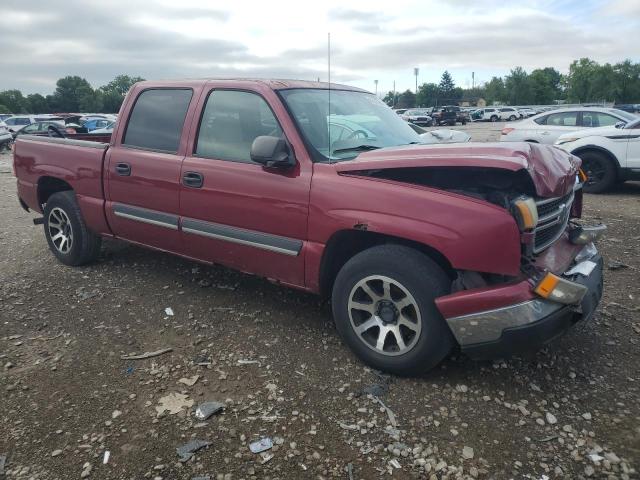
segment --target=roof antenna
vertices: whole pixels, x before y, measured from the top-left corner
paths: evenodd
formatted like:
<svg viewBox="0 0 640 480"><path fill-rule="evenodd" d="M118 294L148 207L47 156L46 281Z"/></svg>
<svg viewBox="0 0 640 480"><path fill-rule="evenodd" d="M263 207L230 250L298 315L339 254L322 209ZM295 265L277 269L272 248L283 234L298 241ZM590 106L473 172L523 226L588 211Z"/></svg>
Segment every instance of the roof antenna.
<svg viewBox="0 0 640 480"><path fill-rule="evenodd" d="M327 39L328 68L328 104L327 123L328 137L329 147L328 151L329 155L329 163L332 163L332 155L331 148L332 148L330 123L331 107L331 47L331 43L330 32L328 32Z"/></svg>

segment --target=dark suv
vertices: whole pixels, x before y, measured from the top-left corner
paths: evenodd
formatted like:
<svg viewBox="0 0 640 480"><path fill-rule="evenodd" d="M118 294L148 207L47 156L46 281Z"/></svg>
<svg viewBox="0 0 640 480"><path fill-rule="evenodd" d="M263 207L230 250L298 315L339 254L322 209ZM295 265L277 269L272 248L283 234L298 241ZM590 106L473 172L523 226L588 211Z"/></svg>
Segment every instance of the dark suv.
<svg viewBox="0 0 640 480"><path fill-rule="evenodd" d="M431 115L437 125L442 125L444 124L452 126L459 122L464 126L469 121L469 117L467 113L461 110L460 106L442 106L438 107L434 107Z"/></svg>

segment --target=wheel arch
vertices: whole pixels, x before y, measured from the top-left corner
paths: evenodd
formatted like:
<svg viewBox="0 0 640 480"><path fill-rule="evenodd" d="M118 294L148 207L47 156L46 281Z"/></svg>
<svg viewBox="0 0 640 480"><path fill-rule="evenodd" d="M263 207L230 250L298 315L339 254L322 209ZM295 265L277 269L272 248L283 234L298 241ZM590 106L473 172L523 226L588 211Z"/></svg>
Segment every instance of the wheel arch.
<svg viewBox="0 0 640 480"><path fill-rule="evenodd" d="M38 179L37 186L37 197L39 205L44 205L50 197L53 194L64 191L73 191L72 186L67 182L57 177L49 176L43 176Z"/></svg>
<svg viewBox="0 0 640 480"><path fill-rule="evenodd" d="M448 259L439 251L429 245L400 237L374 232L352 229L346 229L335 232L329 239L325 245L321 261L319 273L319 285L320 295L325 298L329 297L337 274L347 261L355 255L376 245L393 244L403 245L417 250L424 254L441 267L452 280L455 276L455 271Z"/></svg>
<svg viewBox="0 0 640 480"><path fill-rule="evenodd" d="M579 157L581 153L594 152L602 154L606 157L611 161L612 161L619 173L621 166L618 159L612 152L607 149L597 145L589 144L577 148L570 153Z"/></svg>

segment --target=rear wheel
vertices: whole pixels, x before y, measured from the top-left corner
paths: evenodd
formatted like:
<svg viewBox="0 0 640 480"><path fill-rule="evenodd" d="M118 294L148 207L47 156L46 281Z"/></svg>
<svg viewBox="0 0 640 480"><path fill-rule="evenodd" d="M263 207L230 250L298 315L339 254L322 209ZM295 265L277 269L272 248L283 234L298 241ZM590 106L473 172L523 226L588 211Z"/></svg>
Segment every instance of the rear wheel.
<svg viewBox="0 0 640 480"><path fill-rule="evenodd" d="M434 299L449 292L451 283L447 275L437 264L420 252L407 247L396 245L380 245L361 252L348 261L340 271L334 284L332 296L332 309L338 331L345 342L365 362L375 368L400 375L413 375L425 372L438 364L451 350L455 343L452 334L434 303Z"/></svg>
<svg viewBox="0 0 640 480"><path fill-rule="evenodd" d="M582 169L588 177L583 187L585 192L590 193L602 193L609 189L615 184L617 177L617 173L616 168L612 161L604 155L598 152L586 152L579 155L583 162Z"/></svg>
<svg viewBox="0 0 640 480"><path fill-rule="evenodd" d="M498 116L494 115L490 117L490 121L493 122L497 122L498 120Z"/></svg>
<svg viewBox="0 0 640 480"><path fill-rule="evenodd" d="M508 117L509 121L514 121L516 120L516 116L514 115L512 115Z"/></svg>
<svg viewBox="0 0 640 480"><path fill-rule="evenodd" d="M47 201L44 211L44 232L50 249L59 261L66 265L77 266L92 262L98 257L101 245L101 238L88 230L79 207L72 191L54 193Z"/></svg>

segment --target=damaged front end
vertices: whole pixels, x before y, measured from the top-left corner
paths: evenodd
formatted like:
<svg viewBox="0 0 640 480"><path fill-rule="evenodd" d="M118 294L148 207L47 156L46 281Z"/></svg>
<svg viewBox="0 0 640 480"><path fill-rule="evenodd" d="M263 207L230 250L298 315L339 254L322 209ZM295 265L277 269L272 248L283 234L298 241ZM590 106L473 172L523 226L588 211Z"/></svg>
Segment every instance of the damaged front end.
<svg viewBox="0 0 640 480"><path fill-rule="evenodd" d="M580 160L556 149L543 146L528 146L511 151L511 155L488 159L485 150L482 156L487 162L478 161L481 155L462 157L460 162L444 161L442 154L433 161L420 164L408 160L381 168L362 169L356 174L382 180L421 186L490 203L505 210L519 227L521 253L520 274L513 275L457 270L451 293L436 299L436 304L462 349L472 357L483 358L514 353L536 348L562 333L577 321L590 319L602 296L602 260L593 243L606 231L604 226L586 226L579 223L582 212L582 185L586 177L580 170Z"/></svg>

